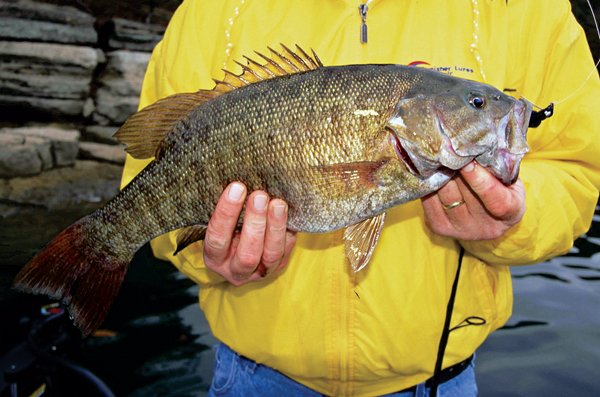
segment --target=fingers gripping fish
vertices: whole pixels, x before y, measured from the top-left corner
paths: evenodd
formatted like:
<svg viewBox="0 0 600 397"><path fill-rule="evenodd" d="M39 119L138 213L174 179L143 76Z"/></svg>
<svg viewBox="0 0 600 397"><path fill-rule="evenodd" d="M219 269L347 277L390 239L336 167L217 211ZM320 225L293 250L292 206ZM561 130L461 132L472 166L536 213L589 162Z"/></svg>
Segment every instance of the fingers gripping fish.
<svg viewBox="0 0 600 397"><path fill-rule="evenodd" d="M201 238L224 186L235 180L245 183L249 190L261 189L289 204L288 229L315 234L345 228L344 239L349 263L356 272L366 266L375 248L388 208L419 198L441 188L462 167L474 159L508 185L517 179L520 161L528 149L525 137L532 106L525 100L516 100L485 84L455 78L429 70L397 65L357 65L324 67L316 55L282 46L280 53L271 49L264 65L247 57L239 76L228 71L212 90L178 94L162 99L129 118L116 134L133 157L155 159L109 203L64 230L19 272L14 285L19 289L61 299L84 334L89 334L101 324L119 288L134 253L151 238L181 228L177 252Z"/></svg>

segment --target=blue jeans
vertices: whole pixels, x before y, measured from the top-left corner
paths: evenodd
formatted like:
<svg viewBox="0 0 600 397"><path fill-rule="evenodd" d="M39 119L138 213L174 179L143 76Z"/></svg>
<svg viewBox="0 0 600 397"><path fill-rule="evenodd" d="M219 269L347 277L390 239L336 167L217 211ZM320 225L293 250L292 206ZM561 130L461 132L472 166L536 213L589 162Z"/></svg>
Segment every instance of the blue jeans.
<svg viewBox="0 0 600 397"><path fill-rule="evenodd" d="M281 396L300 397L321 397L321 394L291 379L279 372L267 366L259 364L236 353L224 344L219 344L216 348L216 356L214 373L209 393L210 397L222 396L241 397L246 396L277 397ZM472 397L477 396L477 388L474 370L474 359L471 364L460 374L439 386L437 397ZM387 394L386 397L429 397L429 388L423 383L416 386L415 390Z"/></svg>

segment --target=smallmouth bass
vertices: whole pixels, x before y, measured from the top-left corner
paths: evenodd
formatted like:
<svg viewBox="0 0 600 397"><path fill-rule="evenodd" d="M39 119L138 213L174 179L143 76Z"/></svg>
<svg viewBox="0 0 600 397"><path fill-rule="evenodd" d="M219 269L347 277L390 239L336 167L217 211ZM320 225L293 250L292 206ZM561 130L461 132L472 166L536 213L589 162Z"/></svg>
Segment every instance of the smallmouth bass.
<svg viewBox="0 0 600 397"><path fill-rule="evenodd" d="M414 67L388 64L324 67L314 53L311 57L298 47L295 52L282 45L281 53L271 49L271 57L258 54L267 62L263 65L248 58L241 74L226 73L213 89L172 95L132 115L116 134L133 157L155 159L109 203L65 229L25 266L14 282L19 290L46 294L62 301L85 336L100 326L121 284L134 253L151 238L180 228L177 252L201 238L223 188L233 180L244 182L250 191L260 189L289 203L288 228L295 231L319 233L345 228L344 241L348 259L355 272L366 266L375 248L388 208L425 196L442 187L465 165L474 159L508 185L517 179L520 161L528 149L525 137L531 111L529 102L512 98L490 86Z"/></svg>

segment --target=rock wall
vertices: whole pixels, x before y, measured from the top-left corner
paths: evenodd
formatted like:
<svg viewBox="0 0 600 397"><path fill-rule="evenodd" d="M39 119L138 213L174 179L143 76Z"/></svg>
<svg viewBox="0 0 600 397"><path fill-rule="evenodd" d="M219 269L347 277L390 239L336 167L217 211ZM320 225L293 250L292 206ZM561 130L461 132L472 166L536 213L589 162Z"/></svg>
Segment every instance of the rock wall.
<svg viewBox="0 0 600 397"><path fill-rule="evenodd" d="M119 126L136 110L143 76L153 48L162 36L165 27L116 18L99 22L91 15L71 7L36 2L29 0L0 0L0 217L16 214L22 209L32 205L54 209L86 201L104 200L117 193L120 176L120 165L124 160L124 152L112 136ZM80 194L83 188L88 194Z"/></svg>
<svg viewBox="0 0 600 397"><path fill-rule="evenodd" d="M93 121L100 125L120 125L133 113L137 110L141 85L151 53L125 50L117 50L108 53L106 66L100 74L96 81L97 89L93 97L95 108L92 114Z"/></svg>

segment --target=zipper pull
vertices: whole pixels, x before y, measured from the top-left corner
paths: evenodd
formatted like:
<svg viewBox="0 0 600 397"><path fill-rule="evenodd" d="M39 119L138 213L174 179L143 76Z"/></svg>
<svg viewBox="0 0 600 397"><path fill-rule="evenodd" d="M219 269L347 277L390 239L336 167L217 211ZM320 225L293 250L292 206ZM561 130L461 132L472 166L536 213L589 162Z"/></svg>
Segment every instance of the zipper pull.
<svg viewBox="0 0 600 397"><path fill-rule="evenodd" d="M368 5L369 4L366 3L359 5L359 12L362 19L361 29L360 36L361 42L362 44L366 44L368 39L368 33L366 21L368 9Z"/></svg>

